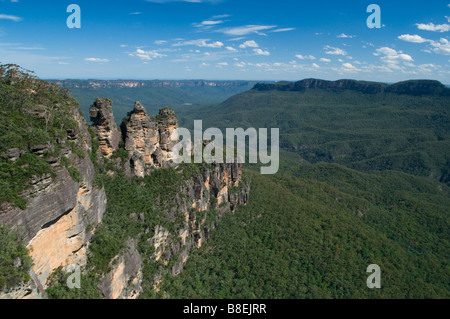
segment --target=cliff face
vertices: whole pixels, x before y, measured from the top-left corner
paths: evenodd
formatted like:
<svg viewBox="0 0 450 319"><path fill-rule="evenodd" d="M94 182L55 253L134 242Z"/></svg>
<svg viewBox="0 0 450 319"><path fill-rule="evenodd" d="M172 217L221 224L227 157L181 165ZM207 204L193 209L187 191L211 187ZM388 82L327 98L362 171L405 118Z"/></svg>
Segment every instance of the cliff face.
<svg viewBox="0 0 450 319"><path fill-rule="evenodd" d="M100 290L105 298L110 299L136 299L142 291L141 285L142 281L142 260L140 255L136 248L136 240L129 239L125 250L122 254L115 257L112 262L115 263L113 270L104 277L99 287Z"/></svg>
<svg viewBox="0 0 450 319"><path fill-rule="evenodd" d="M149 173L154 168L168 167L173 157L172 149L178 138L174 132L178 126L178 122L177 118L172 110L166 108L161 110L159 115L154 120L148 116L144 107L141 103L136 102L133 110L123 122L121 127L126 149L129 153L131 173L138 177L142 177Z"/></svg>
<svg viewBox="0 0 450 319"><path fill-rule="evenodd" d="M60 266L64 267L73 263L82 264L86 261L86 247L94 229L102 219L106 204L106 196L104 190L95 188L93 184L95 174L93 165L89 158L88 153L91 149L91 138L88 132L86 121L74 105L72 115L78 124L75 129L68 131L66 136L58 141L58 145L49 144L29 146L29 150L42 158L46 152L56 148L62 148L61 153L56 157L47 157L46 160L51 166L55 176L48 174L40 177L36 177L29 181L30 187L21 194L27 201L27 208L23 210L5 204L0 213L0 223L6 224L19 233L29 249L34 264L31 271L36 275L32 277L32 282L23 285L23 289L15 289L5 298L30 294L30 286L34 287L32 297L44 296L42 287L46 288L47 279L53 271ZM71 176L69 169L79 172L78 179ZM66 167L63 163L63 158L71 163L71 168ZM72 147L68 146L67 142L71 143Z"/></svg>
<svg viewBox="0 0 450 319"><path fill-rule="evenodd" d="M168 229L158 224L144 232L154 234L142 244L144 251L152 251L151 255L142 257L136 247L136 243L143 234L139 234L136 238L130 239L125 250L111 261L112 268L110 272L104 276L100 288L104 297L108 299L133 299L138 297L143 291L142 283L145 264L143 260L147 257L146 264L152 264L155 269L151 274L147 273L146 281L150 283L152 289L157 293L164 277L168 275L175 276L181 273L193 249L200 248L225 214L234 212L238 205L247 205L249 198L250 184L242 180L241 164L216 164L209 166L205 166L191 178L186 180L177 193L171 200L159 203L163 211L164 218L172 222L175 227ZM132 216L130 217L142 220L144 217ZM181 216L181 222L177 221Z"/></svg>

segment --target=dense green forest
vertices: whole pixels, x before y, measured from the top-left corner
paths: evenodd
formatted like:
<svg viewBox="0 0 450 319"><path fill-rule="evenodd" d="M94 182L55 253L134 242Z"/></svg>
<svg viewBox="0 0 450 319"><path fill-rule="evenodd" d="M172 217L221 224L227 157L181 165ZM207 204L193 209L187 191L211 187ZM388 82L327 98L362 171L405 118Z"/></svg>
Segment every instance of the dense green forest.
<svg viewBox="0 0 450 319"><path fill-rule="evenodd" d="M240 208L237 213L226 217L209 242L191 257L184 272L176 278L166 278L164 289L173 298L444 298L450 297L449 276L449 219L450 195L448 186L450 121L448 97L436 95L403 95L392 93L367 94L350 90L337 92L322 90L287 91L254 89L233 97L216 107L202 106L180 111L183 124L190 128L194 119L202 119L204 127L269 127L280 127L281 137L280 172L273 176L260 176L252 165L247 173L253 178L249 206ZM382 272L382 290L366 289L367 266L373 263L380 265Z"/></svg>
<svg viewBox="0 0 450 319"><path fill-rule="evenodd" d="M450 167L450 117L449 110L450 102L447 96L426 95L418 96L389 93L368 94L353 90L344 90L336 92L323 90L287 91L254 89L235 96L216 106L200 106L179 110L180 119L185 127L192 128L194 119L203 119L203 127L217 127L223 130L228 127L280 128L280 146L284 149L297 154L310 163L324 162L338 163L361 171L378 170L398 170L419 176L431 176L448 184Z"/></svg>
<svg viewBox="0 0 450 319"><path fill-rule="evenodd" d="M449 223L448 208L450 204L449 188L436 181L395 172L372 173L362 173L334 164L313 164L302 168L301 178L283 174L273 177L262 176L255 172L246 172L252 176L252 188L249 205L240 208L236 214L226 216L205 246L191 256L183 273L174 278L166 278L164 289L172 298L449 298ZM371 264L378 264L382 271L382 289L369 290L366 285L366 267Z"/></svg>

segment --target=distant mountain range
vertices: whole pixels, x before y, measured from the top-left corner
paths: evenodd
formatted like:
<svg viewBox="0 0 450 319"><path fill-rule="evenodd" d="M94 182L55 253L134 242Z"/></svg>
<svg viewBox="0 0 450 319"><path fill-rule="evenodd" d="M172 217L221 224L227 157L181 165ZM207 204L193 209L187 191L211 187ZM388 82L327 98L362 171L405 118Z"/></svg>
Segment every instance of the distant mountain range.
<svg viewBox="0 0 450 319"><path fill-rule="evenodd" d="M405 94L418 96L423 95L433 95L450 96L450 89L438 81L432 80L411 80L390 84L375 82L359 81L346 79L335 81L329 81L317 79L307 79L297 82L280 82L272 84L270 83L259 83L253 88L260 91L276 90L279 91L303 91L309 89L321 89L329 91L340 91L349 90L372 94L381 93L388 93Z"/></svg>
<svg viewBox="0 0 450 319"><path fill-rule="evenodd" d="M255 85L257 81L219 81L197 80L51 80L48 82L52 82L66 88L81 88L85 89L112 88L169 88L216 87L246 87Z"/></svg>
<svg viewBox="0 0 450 319"><path fill-rule="evenodd" d="M307 79L297 82L259 83L251 90L232 97L219 105L211 106L194 106L179 110L181 125L190 128L195 119L202 119L204 127L217 127L223 130L228 127L267 127L280 128L280 145L283 149L296 153L310 163L323 162L338 163L360 171L377 170L398 170L417 175L434 177L445 183L450 182L448 175L449 169L449 102L450 90L437 81L421 80L411 80L390 85L382 83L348 80L330 81Z"/></svg>

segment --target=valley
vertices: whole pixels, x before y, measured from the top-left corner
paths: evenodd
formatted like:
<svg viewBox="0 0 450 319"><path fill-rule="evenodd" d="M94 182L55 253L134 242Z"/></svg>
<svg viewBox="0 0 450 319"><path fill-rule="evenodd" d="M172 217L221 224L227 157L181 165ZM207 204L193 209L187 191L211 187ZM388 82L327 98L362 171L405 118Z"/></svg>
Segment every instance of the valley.
<svg viewBox="0 0 450 319"><path fill-rule="evenodd" d="M173 97L188 92L176 83L171 84L175 94L164 93L167 100L151 95L146 87L123 88L121 82L99 86L80 81L71 93L64 88L35 78L13 67L4 66L1 81L0 211L2 256L6 256L0 265L0 284L5 298L98 299L320 299L449 298L449 223L450 191L449 184L450 138L448 89L434 81L412 81L392 85L348 80L332 82L308 79L299 82L263 83L229 96L214 94L213 102L200 93L197 105L175 104ZM260 175L261 164L211 164L205 163L173 165L174 130L178 127L193 129L194 120L203 120L203 127L232 128L280 128L280 161L278 174ZM378 264L382 271L382 289L367 289L367 268L370 264ZM81 289L69 289L66 284L71 263L81 266ZM165 101L174 103L173 108L162 107L158 112L153 109ZM145 95L146 102L135 102Z"/></svg>

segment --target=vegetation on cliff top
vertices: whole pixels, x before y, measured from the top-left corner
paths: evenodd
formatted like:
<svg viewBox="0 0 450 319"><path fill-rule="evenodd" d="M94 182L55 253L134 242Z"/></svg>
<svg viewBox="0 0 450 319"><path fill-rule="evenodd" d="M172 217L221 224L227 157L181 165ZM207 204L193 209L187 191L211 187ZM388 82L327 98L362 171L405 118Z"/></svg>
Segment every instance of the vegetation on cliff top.
<svg viewBox="0 0 450 319"><path fill-rule="evenodd" d="M23 69L15 64L0 65L0 204L9 203L24 209L27 201L20 195L27 187L29 181L35 176L39 177L45 174L54 174L46 159L59 156L62 147L72 147L68 144L64 146L59 142L65 139L69 130L73 129L78 125L73 116L78 104L69 94L69 91L58 86L36 78L31 72ZM44 156L36 156L34 149L45 150ZM72 175L76 178L77 173L74 169L70 167Z"/></svg>

